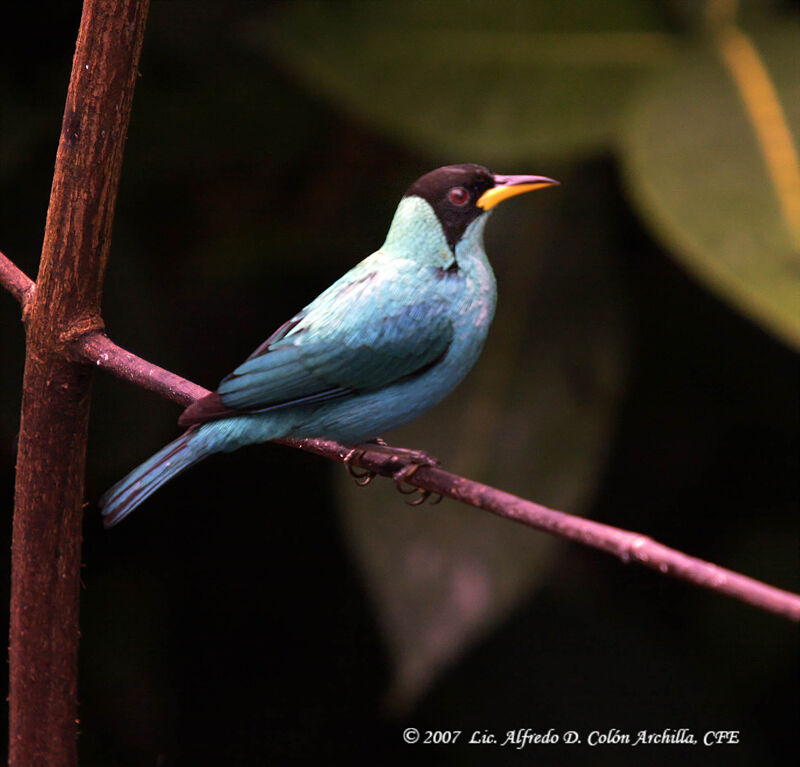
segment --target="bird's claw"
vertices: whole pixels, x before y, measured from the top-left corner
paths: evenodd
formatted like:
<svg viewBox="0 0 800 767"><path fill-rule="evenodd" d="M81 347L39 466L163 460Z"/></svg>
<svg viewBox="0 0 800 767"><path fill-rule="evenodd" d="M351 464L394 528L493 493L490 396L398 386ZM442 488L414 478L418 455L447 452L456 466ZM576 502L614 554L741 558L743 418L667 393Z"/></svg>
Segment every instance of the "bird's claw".
<svg viewBox="0 0 800 767"><path fill-rule="evenodd" d="M348 472L358 486L367 486L374 478L377 474L370 470L365 470L361 471L356 469L353 464L354 461L362 457L365 453L365 449L353 448L348 452L343 461L346 467Z"/></svg>
<svg viewBox="0 0 800 767"><path fill-rule="evenodd" d="M414 474L421 466L429 464L412 463L414 464L408 464L400 469L392 475L396 488L403 495L411 495L419 491L419 497L405 501L408 505L415 506L421 505L432 495L431 491L423 488L419 488L409 484L407 490L404 486L404 482ZM431 501L432 506L438 503L442 500L441 494L435 494L435 499Z"/></svg>

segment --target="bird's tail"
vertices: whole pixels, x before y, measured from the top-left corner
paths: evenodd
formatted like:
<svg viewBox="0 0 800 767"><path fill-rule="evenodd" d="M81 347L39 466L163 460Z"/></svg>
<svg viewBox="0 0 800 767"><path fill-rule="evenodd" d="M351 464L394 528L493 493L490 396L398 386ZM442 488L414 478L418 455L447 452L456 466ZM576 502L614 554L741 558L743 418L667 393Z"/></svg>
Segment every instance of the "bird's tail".
<svg viewBox="0 0 800 767"><path fill-rule="evenodd" d="M181 436L167 445L110 488L100 499L99 503L106 528L117 524L160 487L175 476L216 451L203 436L199 429L190 429Z"/></svg>

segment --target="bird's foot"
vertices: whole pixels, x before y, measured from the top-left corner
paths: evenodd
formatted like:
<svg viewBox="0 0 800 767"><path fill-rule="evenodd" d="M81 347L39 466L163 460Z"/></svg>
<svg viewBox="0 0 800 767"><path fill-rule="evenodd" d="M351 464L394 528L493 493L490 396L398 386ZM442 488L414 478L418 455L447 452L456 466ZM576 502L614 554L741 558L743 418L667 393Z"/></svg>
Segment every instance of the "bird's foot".
<svg viewBox="0 0 800 767"><path fill-rule="evenodd" d="M405 495L409 495L419 492L419 497L406 502L410 505L419 505L423 503L432 495L431 491L404 484L419 468L427 466L436 466L440 464L439 460L424 451L390 446L383 440L379 438L352 448L345 457L344 462L350 474L361 487L369 484L377 473L370 470L359 471L352 464L367 452L379 452L389 457L390 463L397 463L399 468L391 475L399 492ZM438 503L442 497L435 493L435 499L432 503Z"/></svg>

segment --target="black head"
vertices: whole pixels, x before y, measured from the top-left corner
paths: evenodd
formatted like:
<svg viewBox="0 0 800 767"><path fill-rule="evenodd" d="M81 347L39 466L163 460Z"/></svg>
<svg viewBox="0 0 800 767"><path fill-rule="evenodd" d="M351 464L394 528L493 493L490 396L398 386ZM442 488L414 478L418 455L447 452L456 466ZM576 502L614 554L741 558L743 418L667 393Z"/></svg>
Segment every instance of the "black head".
<svg viewBox="0 0 800 767"><path fill-rule="evenodd" d="M422 176L408 189L403 197L418 196L426 200L431 206L440 222L450 248L454 250L468 225L486 211L477 204L483 193L496 185L494 174L484 167L476 164L459 164L439 168Z"/></svg>
<svg viewBox="0 0 800 767"><path fill-rule="evenodd" d="M426 200L432 207L440 222L450 248L454 251L468 225L477 218L491 209L501 201L520 194L558 184L555 180L542 176L493 174L484 167L476 164L460 164L442 167L423 176L410 187L405 196L418 196Z"/></svg>

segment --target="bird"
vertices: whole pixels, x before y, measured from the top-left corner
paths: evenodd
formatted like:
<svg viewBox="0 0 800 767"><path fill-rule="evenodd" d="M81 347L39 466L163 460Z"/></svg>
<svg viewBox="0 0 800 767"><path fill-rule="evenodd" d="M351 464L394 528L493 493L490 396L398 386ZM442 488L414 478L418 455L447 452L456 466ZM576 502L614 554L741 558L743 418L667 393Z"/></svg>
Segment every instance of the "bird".
<svg viewBox="0 0 800 767"><path fill-rule="evenodd" d="M413 419L446 397L463 379L478 359L496 310L496 282L483 245L484 226L497 204L513 196L559 184L546 176L494 174L481 165L468 163L441 167L423 175L410 186L399 202L383 246L352 268L273 333L221 382L215 391L187 406L177 422L188 429L110 488L98 501L105 527L116 525L167 481L216 452L230 452L245 445L285 438L325 438L350 446L377 440L382 433Z"/></svg>

